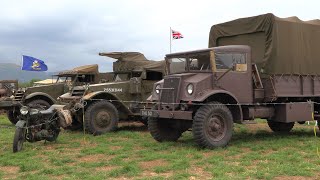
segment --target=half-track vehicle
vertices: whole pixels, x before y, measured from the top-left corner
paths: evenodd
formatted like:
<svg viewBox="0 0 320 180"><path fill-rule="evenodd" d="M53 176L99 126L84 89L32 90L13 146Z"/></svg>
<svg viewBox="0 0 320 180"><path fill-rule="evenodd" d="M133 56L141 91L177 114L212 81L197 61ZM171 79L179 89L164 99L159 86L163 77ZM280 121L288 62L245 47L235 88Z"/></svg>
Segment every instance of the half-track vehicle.
<svg viewBox="0 0 320 180"><path fill-rule="evenodd" d="M86 86L77 86L73 88L67 93L58 98L61 104L66 104L65 110L68 109L73 116L73 122L74 128L80 124L80 128L84 125L85 130L93 134L97 135L115 130L117 128L119 120L137 120L146 123L140 116L140 109L149 107L146 101L152 92L153 84L163 78L164 70L164 61L155 61L147 60L143 54L136 52L113 52L109 53L100 53L101 56L117 59L117 61L113 63L113 68L114 78L112 82L106 83L102 83Z"/></svg>
<svg viewBox="0 0 320 180"><path fill-rule="evenodd" d="M52 105L56 103L56 99L61 95L68 91L74 86L85 84L92 84L97 83L101 81L106 82L113 78L113 73L98 73L98 65L94 64L95 65L87 65L74 68L74 69L61 72L59 74L55 75L57 78L54 83L46 85L41 85L30 87L25 88L21 88L14 90L12 95L10 99L6 98L5 100L0 101L0 108L7 110L7 115L9 120L14 124L19 120L17 118L20 113L18 108L23 104L30 106L32 108L36 108L44 110L48 108Z"/></svg>
<svg viewBox="0 0 320 180"><path fill-rule="evenodd" d="M13 94L14 90L17 90L18 88L18 80L0 80L0 99L6 98L11 96Z"/></svg>
<svg viewBox="0 0 320 180"><path fill-rule="evenodd" d="M265 119L273 132L289 132L297 121L301 123L308 121L317 120L319 125L320 113L320 92L319 63L320 52L318 48L320 44L320 25L319 21L312 21L304 22L295 18L279 18L271 14L240 19L213 26L210 33L209 48L200 50L168 54L165 58L168 68L168 75L154 85L151 100L157 104L150 110L141 110L141 115L148 117L148 128L155 141L176 141L186 130L191 129L196 142L200 147L212 148L226 146L232 137L234 123L246 124L257 118Z"/></svg>

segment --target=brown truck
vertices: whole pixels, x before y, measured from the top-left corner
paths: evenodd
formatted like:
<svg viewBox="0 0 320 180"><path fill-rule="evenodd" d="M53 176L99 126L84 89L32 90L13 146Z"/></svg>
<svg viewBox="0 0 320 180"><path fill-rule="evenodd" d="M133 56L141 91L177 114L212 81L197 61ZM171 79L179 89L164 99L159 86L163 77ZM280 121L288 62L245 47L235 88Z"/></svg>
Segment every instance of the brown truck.
<svg viewBox="0 0 320 180"><path fill-rule="evenodd" d="M233 129L233 122L242 124L249 123L256 118L266 119L269 126L274 132L289 132L293 127L295 122L303 122L313 120L320 120L320 80L319 73L320 61L318 60L320 56L320 25L319 21L301 21L295 17L287 18L279 18L271 14L252 17L239 19L221 24L215 25L211 28L208 49L168 54L165 58L169 74L161 81L155 83L151 99L155 104L153 110L141 110L141 115L148 116L148 128L154 139L158 141L175 141L187 130L191 128L196 143L202 147L211 148L226 146L232 137Z"/></svg>

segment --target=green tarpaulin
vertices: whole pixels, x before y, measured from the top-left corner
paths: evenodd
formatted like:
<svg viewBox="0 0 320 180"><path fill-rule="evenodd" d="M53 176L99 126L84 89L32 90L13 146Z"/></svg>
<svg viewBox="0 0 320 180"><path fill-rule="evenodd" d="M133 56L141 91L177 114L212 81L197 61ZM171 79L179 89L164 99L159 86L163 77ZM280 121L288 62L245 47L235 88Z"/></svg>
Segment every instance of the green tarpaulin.
<svg viewBox="0 0 320 180"><path fill-rule="evenodd" d="M320 20L302 21L296 17L282 18L277 17L271 13L252 17L238 19L228 22L212 26L209 35L209 47L212 47L228 45L249 45L251 48L253 62L257 64L261 72L272 74L289 74L312 75L320 75Z"/></svg>
<svg viewBox="0 0 320 180"><path fill-rule="evenodd" d="M165 69L165 64L164 60L160 61L154 61L146 59L144 55L142 53L136 52L109 52L107 53L99 53L100 56L106 56L112 58L117 59L117 61L113 63L113 70L114 72L123 71L146 71L144 70L151 71L161 72L163 73Z"/></svg>

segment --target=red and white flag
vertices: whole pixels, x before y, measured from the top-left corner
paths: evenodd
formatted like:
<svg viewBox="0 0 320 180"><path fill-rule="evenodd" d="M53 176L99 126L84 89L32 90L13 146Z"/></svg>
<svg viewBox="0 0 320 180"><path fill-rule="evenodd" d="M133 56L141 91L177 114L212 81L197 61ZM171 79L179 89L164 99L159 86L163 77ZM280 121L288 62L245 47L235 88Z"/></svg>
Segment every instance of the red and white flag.
<svg viewBox="0 0 320 180"><path fill-rule="evenodd" d="M174 39L178 39L185 38L183 36L180 32L173 30L172 31L172 38Z"/></svg>

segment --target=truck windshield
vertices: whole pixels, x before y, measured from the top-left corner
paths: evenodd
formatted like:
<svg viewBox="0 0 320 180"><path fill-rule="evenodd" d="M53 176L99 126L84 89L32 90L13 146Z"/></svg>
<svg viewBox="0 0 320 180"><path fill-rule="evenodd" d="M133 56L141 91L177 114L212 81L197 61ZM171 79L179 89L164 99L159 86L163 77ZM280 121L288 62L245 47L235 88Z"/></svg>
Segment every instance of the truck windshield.
<svg viewBox="0 0 320 180"><path fill-rule="evenodd" d="M191 53L183 56L186 56L184 57L177 57L169 58L168 61L170 74L179 73L189 71L209 71L211 70L210 59L210 52L202 52L200 53ZM189 66L189 70L188 68Z"/></svg>
<svg viewBox="0 0 320 180"><path fill-rule="evenodd" d="M175 58L177 57L168 59L169 66L169 70L171 74L180 73L186 71L186 66L187 58L184 57L180 58Z"/></svg>

